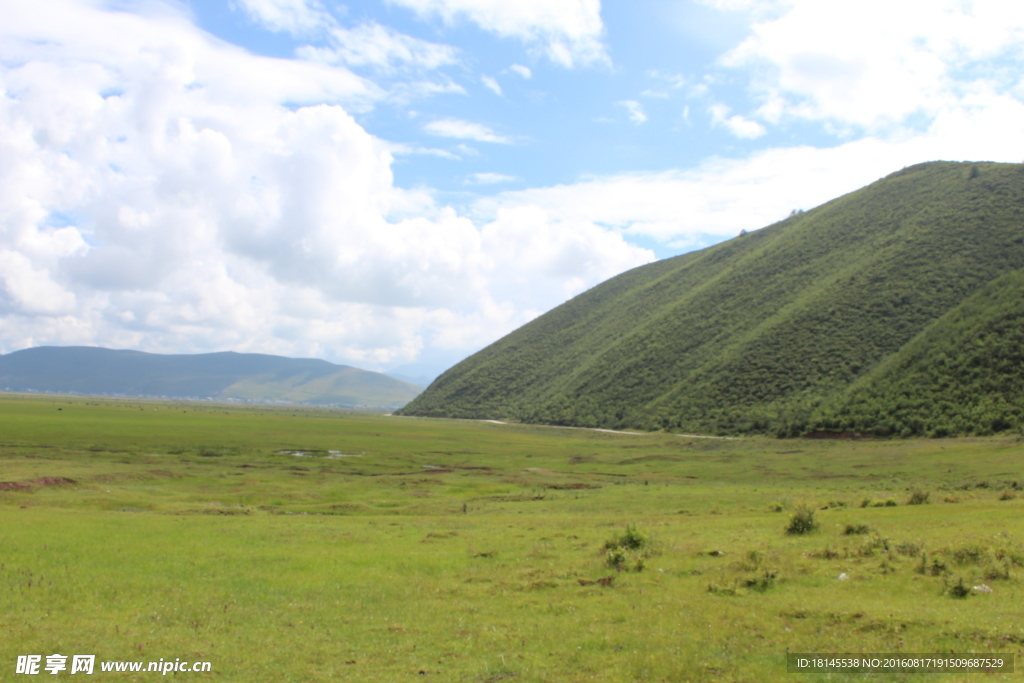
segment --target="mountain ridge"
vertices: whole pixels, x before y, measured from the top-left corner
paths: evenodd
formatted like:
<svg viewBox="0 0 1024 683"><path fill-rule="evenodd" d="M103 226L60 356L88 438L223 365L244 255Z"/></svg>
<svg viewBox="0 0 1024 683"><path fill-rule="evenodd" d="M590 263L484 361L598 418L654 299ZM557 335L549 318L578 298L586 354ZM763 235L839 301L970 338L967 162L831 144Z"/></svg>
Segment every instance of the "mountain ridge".
<svg viewBox="0 0 1024 683"><path fill-rule="evenodd" d="M153 354L139 351L80 346L61 347L42 346L0 355L0 388L13 391L26 391L177 398L190 398L266 402L284 402L351 407L393 408L405 404L419 392L419 388L385 375L316 359L296 359L273 355L224 352L201 354Z"/></svg>
<svg viewBox="0 0 1024 683"><path fill-rule="evenodd" d="M983 162L930 162L900 170L861 189L707 249L643 266L616 276L543 315L450 369L402 410L402 414L499 419L589 427L680 430L722 434L771 433L791 435L809 427L813 413L987 283L1024 265L1024 165Z"/></svg>

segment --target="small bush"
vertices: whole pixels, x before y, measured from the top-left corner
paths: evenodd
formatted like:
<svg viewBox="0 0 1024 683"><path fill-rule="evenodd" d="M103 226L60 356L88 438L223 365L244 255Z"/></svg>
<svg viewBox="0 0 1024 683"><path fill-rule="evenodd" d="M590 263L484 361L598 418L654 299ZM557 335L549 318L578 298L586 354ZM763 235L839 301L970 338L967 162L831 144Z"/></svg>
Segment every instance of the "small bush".
<svg viewBox="0 0 1024 683"><path fill-rule="evenodd" d="M620 536L608 540L605 544L605 549L622 548L633 550L641 550L648 545L649 539L634 523L626 526L626 531Z"/></svg>
<svg viewBox="0 0 1024 683"><path fill-rule="evenodd" d="M765 569L761 575L744 580L743 585L745 587L758 592L764 592L774 586L777 577L777 573Z"/></svg>
<svg viewBox="0 0 1024 683"><path fill-rule="evenodd" d="M871 533L871 528L865 524L847 524L844 530L844 535L861 535Z"/></svg>
<svg viewBox="0 0 1024 683"><path fill-rule="evenodd" d="M842 557L842 555L839 551L833 550L827 546L824 550L816 552L811 554L811 556L823 559L831 560L832 559L838 559Z"/></svg>
<svg viewBox="0 0 1024 683"><path fill-rule="evenodd" d="M930 492L915 488L907 502L908 505L919 505L928 503L930 495Z"/></svg>
<svg viewBox="0 0 1024 683"><path fill-rule="evenodd" d="M971 587L965 583L962 577L959 576L955 577L955 581L951 580L947 582L945 591L954 598L961 599L965 598L971 594Z"/></svg>
<svg viewBox="0 0 1024 683"><path fill-rule="evenodd" d="M1014 500L1017 496L1009 491L1005 491L999 496L999 500L1002 501Z"/></svg>
<svg viewBox="0 0 1024 683"><path fill-rule="evenodd" d="M630 524L622 535L612 538L605 542L604 547L606 551L606 565L619 571L629 571L640 572L645 569L645 558L649 552L650 540L636 525Z"/></svg>
<svg viewBox="0 0 1024 683"><path fill-rule="evenodd" d="M1010 568L1008 563L993 562L986 567L982 574L984 579L989 580L1010 580Z"/></svg>
<svg viewBox="0 0 1024 683"><path fill-rule="evenodd" d="M895 546L896 552L907 557L916 557L920 554L922 550L920 546L911 542L903 542Z"/></svg>
<svg viewBox="0 0 1024 683"><path fill-rule="evenodd" d="M889 541L877 534L873 534L860 547L858 554L863 557L871 557L875 555L876 551L883 551L888 552L889 548Z"/></svg>
<svg viewBox="0 0 1024 683"><path fill-rule="evenodd" d="M866 497L861 501L860 506L862 508L866 508L871 507L872 503L872 499L870 497Z"/></svg>
<svg viewBox="0 0 1024 683"><path fill-rule="evenodd" d="M921 561L919 566L917 572L921 574L933 576L939 576L944 574L948 571L945 562L940 558L935 558L929 563L927 553L921 553Z"/></svg>
<svg viewBox="0 0 1024 683"><path fill-rule="evenodd" d="M801 505L792 516L789 523L786 528L786 533L794 535L806 534L811 532L818 528L818 524L814 516L814 510L805 505Z"/></svg>
<svg viewBox="0 0 1024 683"><path fill-rule="evenodd" d="M615 548L607 550L606 560L606 564L610 567L622 572L625 567L626 561L626 552L621 548Z"/></svg>

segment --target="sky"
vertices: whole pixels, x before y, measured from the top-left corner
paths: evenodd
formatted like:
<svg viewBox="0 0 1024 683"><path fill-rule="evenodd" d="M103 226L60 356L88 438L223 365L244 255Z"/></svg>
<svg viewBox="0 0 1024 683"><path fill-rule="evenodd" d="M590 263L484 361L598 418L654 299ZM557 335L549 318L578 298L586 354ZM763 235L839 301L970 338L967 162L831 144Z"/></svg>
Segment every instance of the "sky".
<svg viewBox="0 0 1024 683"><path fill-rule="evenodd" d="M0 353L41 345L92 345L160 353L251 352L318 358L372 370L432 376L562 302L625 270L721 242L857 189L907 165L938 159L1024 162L1024 3L1016 0L167 0L0 0Z"/></svg>

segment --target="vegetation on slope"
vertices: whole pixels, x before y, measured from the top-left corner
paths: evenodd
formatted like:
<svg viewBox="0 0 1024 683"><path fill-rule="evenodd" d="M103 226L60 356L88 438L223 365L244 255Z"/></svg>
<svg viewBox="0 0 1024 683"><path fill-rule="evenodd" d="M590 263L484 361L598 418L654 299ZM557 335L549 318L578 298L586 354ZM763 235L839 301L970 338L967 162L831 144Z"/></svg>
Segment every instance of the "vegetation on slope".
<svg viewBox="0 0 1024 683"><path fill-rule="evenodd" d="M1024 265L1024 166L1012 164L935 162L911 167L817 208L708 249L634 269L600 285L535 320L449 370L403 410L404 414L516 420L588 427L662 429L717 433L782 432L806 423L813 411L839 394L985 284Z"/></svg>
<svg viewBox="0 0 1024 683"><path fill-rule="evenodd" d="M404 405L418 393L418 388L385 375L313 359L296 359L260 354L242 354L231 352L190 355L167 355L89 347L37 347L0 356L0 389L80 394L277 401L344 406L389 407Z"/></svg>
<svg viewBox="0 0 1024 683"><path fill-rule="evenodd" d="M1017 271L999 278L941 318L849 390L848 394L815 414L813 426L820 429L853 430L883 435L916 436L943 436L967 434L987 434L1024 426L1024 271Z"/></svg>

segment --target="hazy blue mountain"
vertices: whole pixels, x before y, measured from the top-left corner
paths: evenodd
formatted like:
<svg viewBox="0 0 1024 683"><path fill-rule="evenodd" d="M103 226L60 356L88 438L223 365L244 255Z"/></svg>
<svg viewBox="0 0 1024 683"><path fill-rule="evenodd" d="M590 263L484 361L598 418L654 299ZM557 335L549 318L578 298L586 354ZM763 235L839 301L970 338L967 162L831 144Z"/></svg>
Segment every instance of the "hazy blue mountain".
<svg viewBox="0 0 1024 683"><path fill-rule="evenodd" d="M190 355L168 355L90 347L35 347L0 356L0 390L21 391L228 400L275 401L337 406L394 408L405 404L419 393L420 388L385 375L314 359L295 359L271 355L228 352Z"/></svg>

